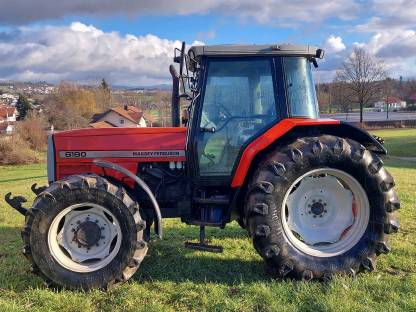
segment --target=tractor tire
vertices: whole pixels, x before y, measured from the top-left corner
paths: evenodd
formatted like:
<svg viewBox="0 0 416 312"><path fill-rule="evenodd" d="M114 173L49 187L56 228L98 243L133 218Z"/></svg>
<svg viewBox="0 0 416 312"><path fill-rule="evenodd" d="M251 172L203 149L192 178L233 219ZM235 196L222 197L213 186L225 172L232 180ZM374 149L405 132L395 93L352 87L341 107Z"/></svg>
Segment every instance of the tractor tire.
<svg viewBox="0 0 416 312"><path fill-rule="evenodd" d="M22 234L24 244L23 253L31 263L31 271L40 276L48 287L89 290L95 288L106 289L118 283L126 281L135 273L146 254L148 248L147 244L143 239L143 235L146 225L140 214L138 205L126 192L123 187L110 182L104 178L93 174L71 176L53 183L36 198L32 207L27 213L25 219L25 224Z"/></svg>
<svg viewBox="0 0 416 312"><path fill-rule="evenodd" d="M390 252L390 248L387 244L387 234L396 233L399 227L395 212L401 206L394 188L394 180L383 166L383 162L378 157L356 141L329 135L322 136L300 138L286 146L278 146L259 162L258 166L248 183L244 211L246 225L256 250L264 258L269 272L280 277L288 277L306 280L316 279L327 280L337 274L345 274L355 276L358 272L375 270L376 256Z"/></svg>

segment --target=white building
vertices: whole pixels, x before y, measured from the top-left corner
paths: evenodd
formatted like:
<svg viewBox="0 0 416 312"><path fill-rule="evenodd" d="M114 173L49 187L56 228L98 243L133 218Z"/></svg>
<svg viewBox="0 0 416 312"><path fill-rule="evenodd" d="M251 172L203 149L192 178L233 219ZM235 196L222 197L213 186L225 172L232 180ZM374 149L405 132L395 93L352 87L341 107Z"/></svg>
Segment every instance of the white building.
<svg viewBox="0 0 416 312"><path fill-rule="evenodd" d="M137 107L133 106L129 106L125 105L127 106L113 108L101 114L94 116L92 123L89 124L93 128L98 128L121 127L147 127L147 124L142 112Z"/></svg>
<svg viewBox="0 0 416 312"><path fill-rule="evenodd" d="M9 135L13 133L15 126L12 124L3 123L2 125L0 122L0 134L5 134Z"/></svg>
<svg viewBox="0 0 416 312"><path fill-rule="evenodd" d="M0 106L0 123L12 123L16 122L17 115L17 111L15 107L3 105L4 106Z"/></svg>
<svg viewBox="0 0 416 312"><path fill-rule="evenodd" d="M0 100L5 103L9 105L14 106L16 105L19 97L17 95L6 93L0 95Z"/></svg>
<svg viewBox="0 0 416 312"><path fill-rule="evenodd" d="M391 110L398 110L406 108L407 103L404 101L396 97L387 97L387 101L385 100L381 100L374 103L374 108L384 111L387 109L387 104L385 103L388 103L388 109Z"/></svg>

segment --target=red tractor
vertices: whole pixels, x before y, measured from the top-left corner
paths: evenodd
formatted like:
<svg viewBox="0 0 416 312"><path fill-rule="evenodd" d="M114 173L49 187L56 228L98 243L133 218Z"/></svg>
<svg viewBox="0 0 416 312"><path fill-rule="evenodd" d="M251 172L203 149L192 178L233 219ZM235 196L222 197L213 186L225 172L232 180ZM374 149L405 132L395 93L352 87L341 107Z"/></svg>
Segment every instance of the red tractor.
<svg viewBox="0 0 416 312"><path fill-rule="evenodd" d="M24 243L23 252L31 263L31 270L51 285L81 289L103 288L128 280L136 271L146 255L150 241L152 224L158 237L162 238L163 218L181 218L182 222L200 227L200 243L186 243L186 247L221 253L222 247L205 244L205 226L223 228L234 219L247 230L258 253L277 276L308 280L327 279L336 274L353 274L374 269L377 255L389 252L386 236L399 230L395 212L400 206L392 177L383 166L379 156L387 153L381 141L359 128L336 120L320 119L311 68L324 54L323 50L310 46L286 45L237 45L193 46L185 53L184 44L181 50L175 50L175 62L179 63L179 75L172 64L170 70L173 80L172 107L172 128L128 128L84 129L60 132L50 135L48 143L48 187L31 188L38 195L30 209L22 208L23 198L6 196L6 200L26 217L22 235ZM180 113L180 98L188 99L191 104L181 120Z"/></svg>

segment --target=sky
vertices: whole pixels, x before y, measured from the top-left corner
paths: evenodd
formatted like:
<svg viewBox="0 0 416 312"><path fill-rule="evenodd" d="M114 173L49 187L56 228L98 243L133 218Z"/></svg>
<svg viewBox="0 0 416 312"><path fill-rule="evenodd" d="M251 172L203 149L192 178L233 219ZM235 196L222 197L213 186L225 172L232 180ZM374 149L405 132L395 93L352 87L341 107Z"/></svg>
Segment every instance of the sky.
<svg viewBox="0 0 416 312"><path fill-rule="evenodd" d="M55 83L64 80L93 84L104 78L112 85L135 86L153 85L170 82L168 67L172 60L174 47L179 47L182 40L189 44L220 44L227 43L242 44L293 43L314 45L325 49L326 55L314 77L319 83L332 80L336 71L355 46L363 47L377 58L384 62L389 76L398 79L401 75L404 79L416 78L416 0L344 0L340 1L282 0L200 0L196 1L174 0L154 0L150 1L134 0L16 0L10 1L0 0L0 81L44 81Z"/></svg>

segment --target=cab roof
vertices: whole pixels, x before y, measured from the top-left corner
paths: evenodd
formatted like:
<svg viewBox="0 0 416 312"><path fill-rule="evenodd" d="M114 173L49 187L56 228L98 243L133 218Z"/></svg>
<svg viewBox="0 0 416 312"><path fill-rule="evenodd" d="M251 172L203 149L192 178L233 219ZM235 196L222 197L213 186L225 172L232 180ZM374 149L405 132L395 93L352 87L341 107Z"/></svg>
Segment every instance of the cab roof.
<svg viewBox="0 0 416 312"><path fill-rule="evenodd" d="M246 45L228 45L193 46L188 50L188 55L196 61L198 61L204 56L225 56L223 57L232 56L268 56L273 55L280 56L284 55L291 56L302 56L316 58L323 58L324 52L323 50L314 46L306 45L282 44Z"/></svg>

